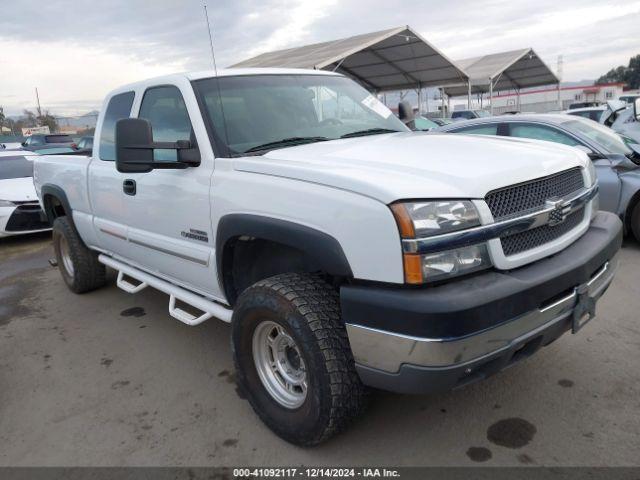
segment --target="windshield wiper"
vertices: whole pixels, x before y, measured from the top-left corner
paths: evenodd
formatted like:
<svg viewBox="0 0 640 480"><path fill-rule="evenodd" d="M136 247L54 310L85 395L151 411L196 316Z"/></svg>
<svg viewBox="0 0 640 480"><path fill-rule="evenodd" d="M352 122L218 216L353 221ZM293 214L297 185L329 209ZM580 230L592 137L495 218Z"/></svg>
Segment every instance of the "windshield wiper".
<svg viewBox="0 0 640 480"><path fill-rule="evenodd" d="M293 146L329 140L327 137L315 136L309 137L292 137L270 142L252 147L244 152L243 153L259 152L260 151L278 148L281 147Z"/></svg>
<svg viewBox="0 0 640 480"><path fill-rule="evenodd" d="M388 133L397 133L401 131L391 129L383 128L372 128L368 129L351 132L343 135L339 138L348 138L361 136L381 134Z"/></svg>

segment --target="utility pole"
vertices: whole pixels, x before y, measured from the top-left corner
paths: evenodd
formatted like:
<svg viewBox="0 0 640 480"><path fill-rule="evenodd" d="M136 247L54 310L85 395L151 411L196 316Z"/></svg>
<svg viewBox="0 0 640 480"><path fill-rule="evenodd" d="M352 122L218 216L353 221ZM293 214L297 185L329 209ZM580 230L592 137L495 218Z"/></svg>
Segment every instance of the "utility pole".
<svg viewBox="0 0 640 480"><path fill-rule="evenodd" d="M35 90L37 102L37 110L38 116L37 121L40 122L42 117L42 113L41 108L39 96L37 87L35 87Z"/></svg>

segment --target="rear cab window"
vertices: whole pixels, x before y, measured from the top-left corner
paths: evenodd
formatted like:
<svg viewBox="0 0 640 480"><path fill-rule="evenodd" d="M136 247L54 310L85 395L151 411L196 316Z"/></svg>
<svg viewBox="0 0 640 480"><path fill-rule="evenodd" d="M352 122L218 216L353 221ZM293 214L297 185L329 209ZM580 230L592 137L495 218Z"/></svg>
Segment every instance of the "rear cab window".
<svg viewBox="0 0 640 480"><path fill-rule="evenodd" d="M99 155L100 159L106 161L115 161L115 126L117 121L123 118L129 118L135 95L133 91L114 95L109 102L105 114L100 134Z"/></svg>

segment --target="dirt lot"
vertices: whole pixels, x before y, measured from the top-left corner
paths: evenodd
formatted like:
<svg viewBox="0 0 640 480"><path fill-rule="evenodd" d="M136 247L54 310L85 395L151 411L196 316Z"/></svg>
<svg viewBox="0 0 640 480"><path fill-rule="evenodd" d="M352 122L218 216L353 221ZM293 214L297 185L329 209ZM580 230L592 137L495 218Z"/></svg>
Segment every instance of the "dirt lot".
<svg viewBox="0 0 640 480"><path fill-rule="evenodd" d="M70 293L47 260L51 255L48 234L29 238L0 240L0 465L345 465L519 465L640 465L640 246L627 240L621 255L621 267L613 286L599 304L598 318L576 335L568 334L533 357L484 382L444 395L424 397L375 393L369 413L348 432L315 449L302 449L286 444L265 428L236 390L229 343L229 325L213 320L198 327L186 327L168 316L166 295L149 289L133 296L116 289L113 274L108 288L80 296Z"/></svg>

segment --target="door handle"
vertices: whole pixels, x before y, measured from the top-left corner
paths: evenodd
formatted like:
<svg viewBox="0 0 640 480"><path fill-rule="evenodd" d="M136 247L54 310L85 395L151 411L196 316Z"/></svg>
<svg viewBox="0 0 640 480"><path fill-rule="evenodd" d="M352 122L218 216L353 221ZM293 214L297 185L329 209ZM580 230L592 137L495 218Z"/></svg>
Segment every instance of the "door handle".
<svg viewBox="0 0 640 480"><path fill-rule="evenodd" d="M132 179L127 179L123 181L123 191L125 194L133 196L136 195L136 181Z"/></svg>

